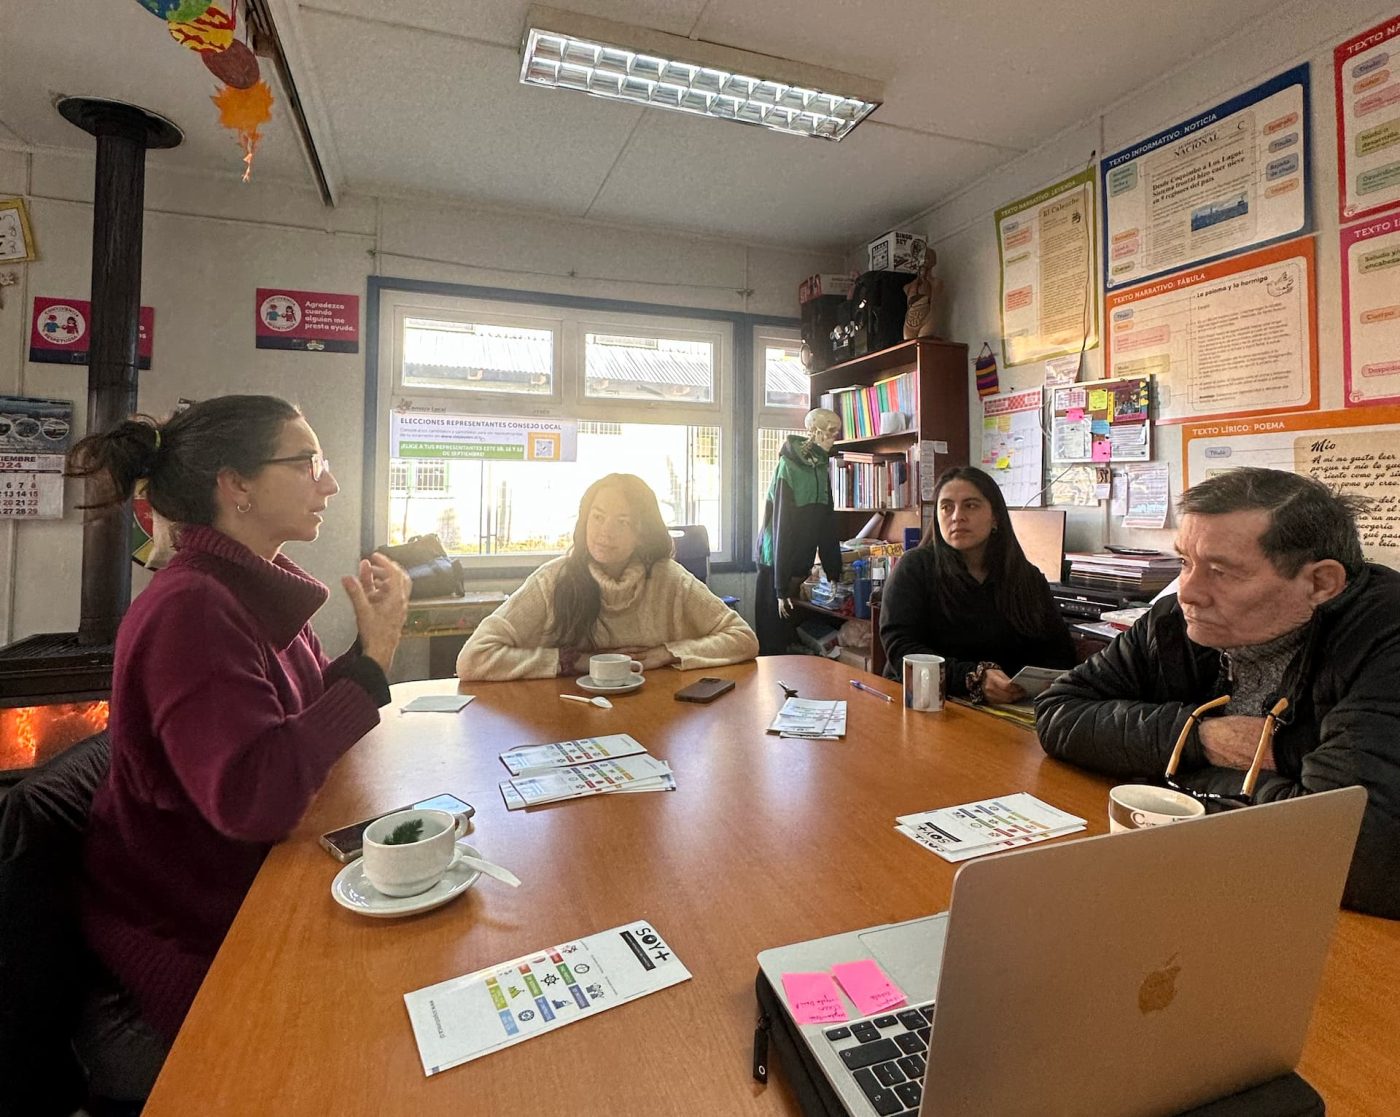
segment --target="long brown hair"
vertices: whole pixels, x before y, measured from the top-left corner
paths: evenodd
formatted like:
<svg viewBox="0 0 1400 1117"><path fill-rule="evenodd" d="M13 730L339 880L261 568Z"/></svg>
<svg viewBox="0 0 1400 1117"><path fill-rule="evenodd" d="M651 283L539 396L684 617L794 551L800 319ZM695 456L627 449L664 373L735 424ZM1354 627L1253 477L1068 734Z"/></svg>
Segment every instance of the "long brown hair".
<svg viewBox="0 0 1400 1117"><path fill-rule="evenodd" d="M601 591L590 570L590 556L587 545L587 523L593 504L603 489L614 489L627 503L639 539L631 559L643 564L648 578L655 563L673 556L673 543L660 512L655 493L636 475L615 473L607 475L590 485L581 499L572 544L566 555L564 567L554 592L554 617L550 638L560 648L594 647L592 636L601 611Z"/></svg>
<svg viewBox="0 0 1400 1117"><path fill-rule="evenodd" d="M1015 535L1003 494L991 476L976 467L960 466L947 469L938 477L934 495L935 515L920 545L932 547L939 604L946 616L956 616L961 598L971 575L961 554L942 537L936 510L942 490L949 483L960 480L973 484L994 512L994 528L986 544L985 565L993 584L993 595L997 611L1008 620L1017 632L1025 636L1047 635L1053 628L1046 606L1048 596L1041 587L1045 577L1026 557Z"/></svg>

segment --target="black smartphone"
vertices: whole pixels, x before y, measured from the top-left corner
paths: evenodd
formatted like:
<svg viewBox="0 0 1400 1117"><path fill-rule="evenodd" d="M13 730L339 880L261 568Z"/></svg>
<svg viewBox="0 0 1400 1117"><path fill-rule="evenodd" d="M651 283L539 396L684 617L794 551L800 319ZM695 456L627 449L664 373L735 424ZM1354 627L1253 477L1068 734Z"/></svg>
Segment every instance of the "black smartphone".
<svg viewBox="0 0 1400 1117"><path fill-rule="evenodd" d="M677 691L674 696L677 701L707 703L734 688L735 684L733 680L711 677L703 677Z"/></svg>
<svg viewBox="0 0 1400 1117"><path fill-rule="evenodd" d="M348 863L361 855L364 831L375 820L400 810L417 809L434 809L468 817L474 816L475 810L473 806L450 794L441 794L434 797L382 812L354 824L331 831L320 836L320 844L339 862Z"/></svg>

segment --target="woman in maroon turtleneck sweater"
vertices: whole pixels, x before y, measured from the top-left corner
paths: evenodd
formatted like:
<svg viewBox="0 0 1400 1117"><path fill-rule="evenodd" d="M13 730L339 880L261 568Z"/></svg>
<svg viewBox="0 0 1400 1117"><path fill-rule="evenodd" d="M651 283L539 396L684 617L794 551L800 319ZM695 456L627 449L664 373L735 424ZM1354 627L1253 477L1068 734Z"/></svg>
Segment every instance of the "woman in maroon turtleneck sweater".
<svg viewBox="0 0 1400 1117"><path fill-rule="evenodd" d="M328 589L280 552L286 541L314 541L329 500L339 489L312 428L292 405L270 396L225 396L197 403L160 424L141 416L81 441L70 454L70 472L108 481L110 502L124 501L143 478L152 509L176 525L176 554L133 603L118 632L110 715L111 766L94 799L84 853L83 923L86 939L117 980L98 1031L156 1052L155 1059L125 1057L153 1077L267 852L294 828L335 761L379 721L378 708L389 701L387 675L405 616L410 583L401 569L379 554L361 562L357 575L341 579L357 620L358 640L334 662L323 653L309 620L328 598Z"/></svg>

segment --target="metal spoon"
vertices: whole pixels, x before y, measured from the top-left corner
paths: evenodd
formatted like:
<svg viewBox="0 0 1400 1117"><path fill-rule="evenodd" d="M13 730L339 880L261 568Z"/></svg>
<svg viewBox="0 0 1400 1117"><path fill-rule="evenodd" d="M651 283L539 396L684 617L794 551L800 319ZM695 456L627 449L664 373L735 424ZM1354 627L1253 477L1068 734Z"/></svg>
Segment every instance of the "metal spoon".
<svg viewBox="0 0 1400 1117"><path fill-rule="evenodd" d="M467 854L459 847L456 851L455 863L477 870L512 887L518 887L521 883L520 879L503 867L488 861Z"/></svg>
<svg viewBox="0 0 1400 1117"><path fill-rule="evenodd" d="M591 698L575 695L567 694L561 694L558 696L562 699L594 705L600 708L608 709L612 709L612 703L604 697L600 696L591 697Z"/></svg>

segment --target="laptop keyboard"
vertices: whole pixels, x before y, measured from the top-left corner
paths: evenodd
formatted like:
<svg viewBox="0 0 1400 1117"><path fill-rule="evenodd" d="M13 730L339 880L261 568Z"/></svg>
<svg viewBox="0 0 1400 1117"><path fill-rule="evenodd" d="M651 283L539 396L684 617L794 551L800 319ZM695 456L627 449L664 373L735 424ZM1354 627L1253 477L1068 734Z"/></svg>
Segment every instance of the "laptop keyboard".
<svg viewBox="0 0 1400 1117"><path fill-rule="evenodd" d="M880 1117L913 1117L919 1108L926 1065L925 1060L934 1008L932 1003L827 1029L823 1032L846 1068Z"/></svg>

